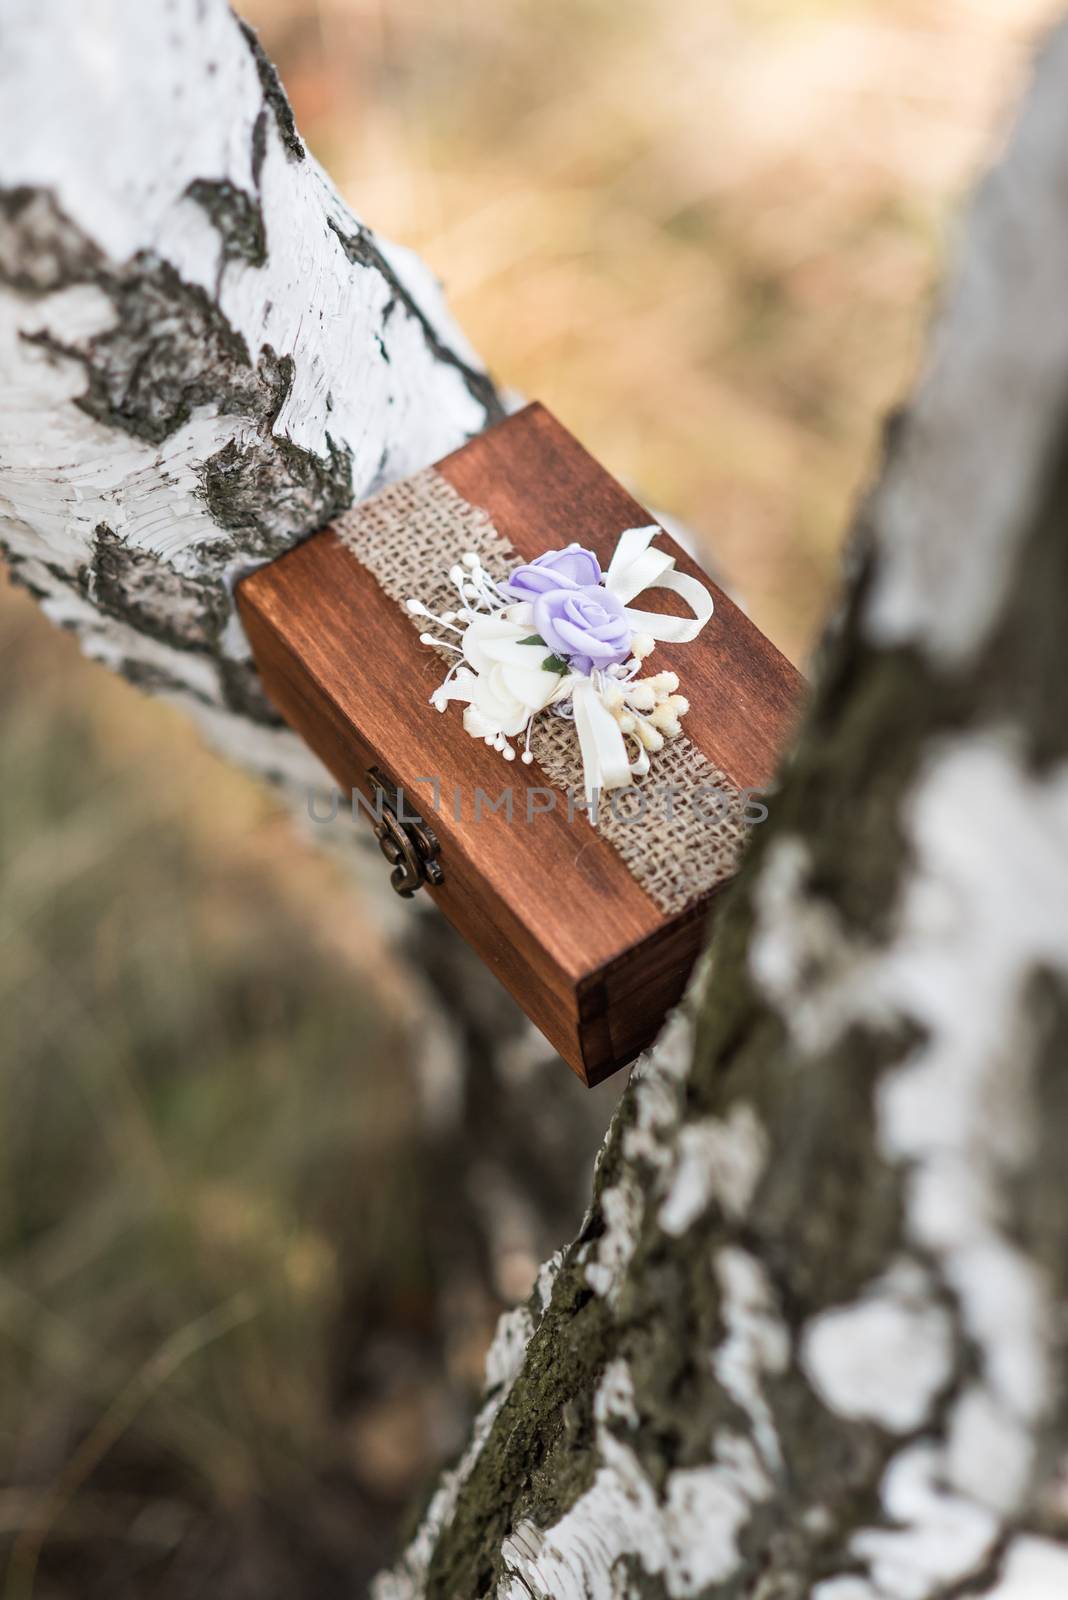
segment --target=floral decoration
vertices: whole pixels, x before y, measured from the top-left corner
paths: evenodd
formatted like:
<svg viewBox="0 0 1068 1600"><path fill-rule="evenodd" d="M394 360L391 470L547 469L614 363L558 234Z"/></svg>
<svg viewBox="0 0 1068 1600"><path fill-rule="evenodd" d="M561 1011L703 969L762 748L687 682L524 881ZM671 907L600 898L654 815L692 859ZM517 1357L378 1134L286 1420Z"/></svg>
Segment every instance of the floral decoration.
<svg viewBox="0 0 1068 1600"><path fill-rule="evenodd" d="M644 664L658 641L686 642L696 637L713 613L712 596L701 582L675 570L674 558L651 545L660 530L654 526L624 530L606 573L593 552L575 542L516 567L502 584L494 581L475 552L466 552L448 574L458 594L458 608L436 615L414 596L405 603L410 614L430 621L439 632L422 632L421 641L455 653L458 658L430 700L443 713L452 699L464 703L463 724L468 735L482 739L509 761L533 762L529 741L536 718L547 714L572 721L581 751L586 794L593 814L600 792L626 786L650 771L650 756L679 734L688 705L673 671L646 674ZM628 602L649 587L667 588L684 599L693 614L687 618L633 610Z"/></svg>

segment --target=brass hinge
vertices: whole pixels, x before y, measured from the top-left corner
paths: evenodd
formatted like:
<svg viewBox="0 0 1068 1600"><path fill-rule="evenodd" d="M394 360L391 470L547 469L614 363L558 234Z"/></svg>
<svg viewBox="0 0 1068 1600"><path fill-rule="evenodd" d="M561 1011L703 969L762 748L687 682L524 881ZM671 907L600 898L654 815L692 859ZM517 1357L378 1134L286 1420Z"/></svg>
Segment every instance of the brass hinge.
<svg viewBox="0 0 1068 1600"><path fill-rule="evenodd" d="M374 829L381 851L392 868L391 885L404 898L411 898L423 884L438 886L444 881L443 869L437 859L439 843L431 827L419 816L408 811L408 797L387 779L376 766L367 773L375 806Z"/></svg>

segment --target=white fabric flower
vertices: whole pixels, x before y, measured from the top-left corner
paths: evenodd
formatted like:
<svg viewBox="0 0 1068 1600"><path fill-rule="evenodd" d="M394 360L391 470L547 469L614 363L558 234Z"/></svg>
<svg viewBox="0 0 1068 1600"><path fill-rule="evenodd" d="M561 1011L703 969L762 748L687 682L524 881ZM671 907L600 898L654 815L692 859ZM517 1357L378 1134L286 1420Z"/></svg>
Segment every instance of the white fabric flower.
<svg viewBox="0 0 1068 1600"><path fill-rule="evenodd" d="M497 614L473 617L462 637L462 650L471 670L460 670L448 687L439 692L442 698L468 701L463 718L465 730L472 736L490 739L513 736L523 731L532 714L572 692L573 675L544 667L551 654L544 642L532 642L532 607L523 602Z"/></svg>

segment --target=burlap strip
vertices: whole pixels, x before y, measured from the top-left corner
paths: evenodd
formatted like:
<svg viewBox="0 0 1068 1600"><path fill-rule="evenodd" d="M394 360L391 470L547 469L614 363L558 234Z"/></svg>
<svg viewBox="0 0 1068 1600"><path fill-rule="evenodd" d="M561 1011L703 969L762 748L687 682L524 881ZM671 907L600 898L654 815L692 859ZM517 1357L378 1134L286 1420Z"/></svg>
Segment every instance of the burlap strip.
<svg viewBox="0 0 1068 1600"><path fill-rule="evenodd" d="M683 733L651 757L651 772L635 789L615 792L614 813L604 796L597 825L645 892L665 915L681 912L732 872L746 831L736 789ZM520 559L484 511L466 501L432 466L392 485L340 517L333 526L340 539L392 599L399 604L416 595L433 613L455 608L459 601L446 573L466 550L474 550L494 579L503 580ZM547 782L582 802L583 772L577 737L570 721L548 713L535 720L530 747ZM711 791L731 797L727 816L716 819L720 806ZM416 632L426 631L426 621L411 617Z"/></svg>

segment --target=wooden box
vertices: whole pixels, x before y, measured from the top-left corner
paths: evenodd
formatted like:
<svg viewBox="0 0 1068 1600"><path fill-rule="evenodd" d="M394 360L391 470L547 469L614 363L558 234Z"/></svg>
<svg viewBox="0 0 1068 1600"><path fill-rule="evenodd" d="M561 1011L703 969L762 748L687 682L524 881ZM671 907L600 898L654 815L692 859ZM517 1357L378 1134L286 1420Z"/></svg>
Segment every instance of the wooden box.
<svg viewBox="0 0 1068 1600"><path fill-rule="evenodd" d="M458 704L441 713L428 702L444 673L442 657L420 639L420 623L403 605L428 572L444 573L476 539L523 562L574 541L594 551L606 569L621 531L653 520L544 408L535 404L474 439L431 469L376 497L240 583L237 600L267 694L335 776L344 795L354 788L375 802L375 781L428 826L420 845L437 862L424 888L574 1070L590 1085L632 1060L655 1036L668 1008L679 998L702 941L708 908L732 872L737 850L761 809L745 792L766 789L796 712L801 679L788 662L664 531L655 546L671 553L678 571L700 579L714 594L715 613L697 640L657 645L648 670L676 672L690 707L683 719L683 742L670 739L643 782L654 819L625 820L635 791L619 790L619 813L591 827L578 794L569 811L558 756L523 765L465 733ZM679 612L678 598L654 588L632 602L647 611ZM658 785L658 772L669 751L672 783ZM469 526L441 534L456 510ZM676 794L679 778L701 797ZM729 806L708 792L709 775ZM511 819L500 796L511 789Z"/></svg>

